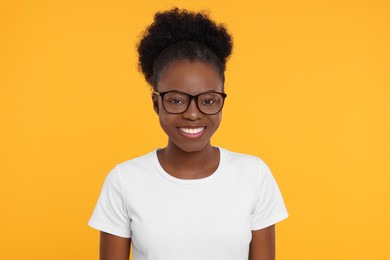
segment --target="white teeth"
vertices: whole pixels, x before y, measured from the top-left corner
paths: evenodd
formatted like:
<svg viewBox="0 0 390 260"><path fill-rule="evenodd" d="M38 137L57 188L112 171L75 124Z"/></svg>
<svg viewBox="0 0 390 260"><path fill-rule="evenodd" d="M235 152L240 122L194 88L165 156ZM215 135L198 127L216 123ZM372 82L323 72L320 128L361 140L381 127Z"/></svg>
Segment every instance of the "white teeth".
<svg viewBox="0 0 390 260"><path fill-rule="evenodd" d="M181 131L185 133L192 134L196 134L204 130L205 128L206 127L202 127L198 128L179 128L180 130Z"/></svg>

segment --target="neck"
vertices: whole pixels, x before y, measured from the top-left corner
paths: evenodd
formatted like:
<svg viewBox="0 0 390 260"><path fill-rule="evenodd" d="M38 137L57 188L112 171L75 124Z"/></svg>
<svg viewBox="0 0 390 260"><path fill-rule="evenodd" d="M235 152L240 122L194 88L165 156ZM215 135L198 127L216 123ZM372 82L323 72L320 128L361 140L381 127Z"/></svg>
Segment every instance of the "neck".
<svg viewBox="0 0 390 260"><path fill-rule="evenodd" d="M190 152L184 151L171 142L169 142L167 147L163 149L158 152L159 159L162 166L167 172L176 177L186 179L194 179L206 177L213 173L218 166L219 162L219 152L217 148L212 147L210 143L200 150Z"/></svg>

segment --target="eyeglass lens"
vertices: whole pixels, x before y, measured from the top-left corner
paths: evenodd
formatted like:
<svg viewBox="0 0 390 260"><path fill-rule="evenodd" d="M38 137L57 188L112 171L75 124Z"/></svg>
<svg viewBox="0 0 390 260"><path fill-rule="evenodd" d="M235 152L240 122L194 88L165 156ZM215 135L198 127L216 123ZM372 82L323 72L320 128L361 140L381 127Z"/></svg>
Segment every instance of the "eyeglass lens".
<svg viewBox="0 0 390 260"><path fill-rule="evenodd" d="M185 93L173 92L166 92L163 98L163 104L165 109L170 113L182 113L187 110L189 106L191 101L191 97ZM210 93L204 93L199 95L197 99L197 103L198 109L202 112L206 114L213 114L217 113L222 109L224 98L221 94L212 92Z"/></svg>

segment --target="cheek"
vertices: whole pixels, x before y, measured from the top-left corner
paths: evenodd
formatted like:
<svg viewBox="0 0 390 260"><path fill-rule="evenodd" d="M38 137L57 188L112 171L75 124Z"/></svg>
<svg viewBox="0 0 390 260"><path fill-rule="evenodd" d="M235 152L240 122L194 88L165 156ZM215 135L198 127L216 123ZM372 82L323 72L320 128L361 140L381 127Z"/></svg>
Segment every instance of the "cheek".
<svg viewBox="0 0 390 260"><path fill-rule="evenodd" d="M171 119L171 116L165 114L164 111L161 111L162 107L160 107L159 117L159 121L160 125L164 131L164 132L168 134L174 130L173 121L174 121L172 117Z"/></svg>
<svg viewBox="0 0 390 260"><path fill-rule="evenodd" d="M209 119L212 121L214 127L214 131L212 132L215 132L218 128L221 122L222 118L222 113L220 113L216 115Z"/></svg>

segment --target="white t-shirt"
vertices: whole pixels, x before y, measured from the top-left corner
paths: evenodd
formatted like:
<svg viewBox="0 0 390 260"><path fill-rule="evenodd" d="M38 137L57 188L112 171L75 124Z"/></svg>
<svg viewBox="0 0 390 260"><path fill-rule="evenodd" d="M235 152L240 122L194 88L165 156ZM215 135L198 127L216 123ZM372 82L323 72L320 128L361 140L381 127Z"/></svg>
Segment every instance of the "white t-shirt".
<svg viewBox="0 0 390 260"><path fill-rule="evenodd" d="M287 218L288 214L278 187L267 165L258 157L231 152L220 147L220 162L216 171L210 176L200 179L182 179L176 178L164 171L157 158L157 150L140 157L116 165L107 176L102 188L101 193L94 211L88 223L92 227L105 232L122 237L131 238L134 260L248 260L251 231L261 229Z"/></svg>

